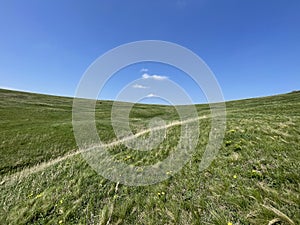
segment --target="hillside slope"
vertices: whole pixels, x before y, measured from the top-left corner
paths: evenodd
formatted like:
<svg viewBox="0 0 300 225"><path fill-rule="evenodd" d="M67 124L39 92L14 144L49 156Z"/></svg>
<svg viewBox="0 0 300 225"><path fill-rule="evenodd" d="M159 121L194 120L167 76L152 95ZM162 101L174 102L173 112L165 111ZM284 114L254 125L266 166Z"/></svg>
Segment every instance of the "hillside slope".
<svg viewBox="0 0 300 225"><path fill-rule="evenodd" d="M209 109L208 105L197 105L199 116L207 115L206 119L199 120L201 132L196 152L190 162L179 172L167 180L159 184L142 187L129 187L109 181L94 172L77 151L72 126L72 98L59 97L4 90L0 90L0 150L1 154L0 173L0 218L1 224L221 224L226 224L230 222L234 224L300 224L300 104L300 91L276 96L227 102L227 129L223 145L217 157L207 170L200 173L198 167L207 142L210 129ZM168 128L168 136L161 145L149 152L137 152L120 144L107 149L119 160L134 165L149 165L165 158L177 144L180 133L180 125ZM145 130L152 117L158 116L169 122L179 120L174 107L169 106L149 105L138 104L134 107L130 115L131 126L134 132ZM111 101L102 101L97 104L96 120L98 132L101 139L108 143L116 140L110 121Z"/></svg>

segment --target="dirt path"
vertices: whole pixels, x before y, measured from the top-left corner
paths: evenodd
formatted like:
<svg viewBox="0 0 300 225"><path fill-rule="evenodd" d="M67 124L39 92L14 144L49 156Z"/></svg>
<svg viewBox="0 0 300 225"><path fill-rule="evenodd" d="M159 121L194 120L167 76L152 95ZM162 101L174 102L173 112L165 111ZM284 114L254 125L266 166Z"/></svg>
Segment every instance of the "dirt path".
<svg viewBox="0 0 300 225"><path fill-rule="evenodd" d="M46 162L41 163L29 168L25 168L21 171L15 173L4 177L0 183L0 185L6 184L10 184L16 181L26 177L32 174L39 172L60 162L68 159L72 157L85 152L90 151L96 147L92 147L92 148L81 150L76 151ZM195 121L208 118L207 116L201 116L199 117L190 119L182 121L178 121L168 124L164 126L159 126L151 129L147 129L139 132L135 134L113 142L106 144L102 146L106 148L108 147L112 147L131 140L148 133L152 131L155 131L163 129L167 129L174 126L185 124Z"/></svg>

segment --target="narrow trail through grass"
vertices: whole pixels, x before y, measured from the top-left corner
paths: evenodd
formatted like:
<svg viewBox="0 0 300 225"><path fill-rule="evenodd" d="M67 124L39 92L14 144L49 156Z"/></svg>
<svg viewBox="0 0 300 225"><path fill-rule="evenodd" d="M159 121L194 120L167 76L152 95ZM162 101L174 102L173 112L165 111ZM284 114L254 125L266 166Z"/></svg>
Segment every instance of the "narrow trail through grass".
<svg viewBox="0 0 300 225"><path fill-rule="evenodd" d="M41 171L46 169L51 166L60 162L66 160L79 154L87 152L92 150L96 147L100 147L98 146L94 146L92 147L87 149L79 150L76 151L46 162L41 163L29 168L26 168L20 171L10 175L6 176L2 179L1 184L10 184L16 181L26 177L30 175ZM104 143L102 147L107 148L115 146L126 142L134 139L138 137L146 134L150 132L166 129L176 126L185 124L199 120L208 118L208 116L198 116L200 117L188 119L183 121L177 121L167 124L163 126L158 126L154 128L148 129L138 132L133 135L105 144Z"/></svg>

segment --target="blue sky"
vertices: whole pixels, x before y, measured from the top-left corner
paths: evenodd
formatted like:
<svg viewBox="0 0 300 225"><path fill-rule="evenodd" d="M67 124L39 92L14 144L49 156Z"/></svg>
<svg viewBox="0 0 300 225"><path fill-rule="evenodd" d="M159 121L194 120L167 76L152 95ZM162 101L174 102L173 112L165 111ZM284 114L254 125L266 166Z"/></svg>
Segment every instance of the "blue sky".
<svg viewBox="0 0 300 225"><path fill-rule="evenodd" d="M190 49L202 58L214 73L221 87L226 100L237 99L277 94L300 89L300 0L278 0L274 1L248 0L228 0L224 1L198 0L163 0L157 1L133 0L123 1L109 0L87 1L39 1L35 0L19 1L0 1L0 87L57 95L74 96L76 89L81 77L92 62L107 51L125 43L142 40L162 40L176 43ZM155 63L141 63L126 69L115 75L101 92L100 97L107 99L114 99L123 86L139 78L145 73L140 70L147 69L147 75L166 76L170 79L182 85L195 103L203 102L203 94L187 76L173 68Z"/></svg>

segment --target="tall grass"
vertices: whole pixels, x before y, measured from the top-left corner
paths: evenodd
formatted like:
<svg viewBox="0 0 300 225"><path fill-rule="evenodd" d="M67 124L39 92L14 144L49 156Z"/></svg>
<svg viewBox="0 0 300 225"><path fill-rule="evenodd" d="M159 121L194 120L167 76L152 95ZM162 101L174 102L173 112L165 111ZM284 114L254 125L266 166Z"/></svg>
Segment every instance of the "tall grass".
<svg viewBox="0 0 300 225"><path fill-rule="evenodd" d="M196 151L190 161L178 172L168 171L169 179L157 184L141 187L131 187L110 181L97 174L78 153L49 165L43 169L24 174L21 173L43 162L49 162L76 151L76 144L72 132L71 113L72 99L66 98L0 90L1 123L0 138L1 161L0 168L1 173L0 190L0 224L221 224L300 224L300 158L299 153L300 139L300 93L296 92L278 96L227 102L227 129L221 150L209 168L204 171L199 172L199 164L206 146L210 129L209 109L207 105L197 105L199 115L208 115L207 119L199 120L200 135ZM151 165L166 158L174 149L178 142L180 134L180 125L168 128L164 141L151 151L137 151L127 147L121 143L107 149L117 160L134 165ZM179 119L174 109L166 106L135 105L130 114L131 127L134 133L148 128L147 125L153 116L158 116L169 122ZM107 143L116 140L110 121L111 102L103 101L97 105L96 119L99 136ZM15 174L23 174L15 178ZM146 138L147 134L140 138Z"/></svg>

